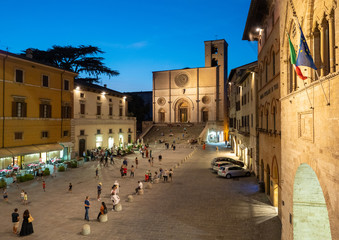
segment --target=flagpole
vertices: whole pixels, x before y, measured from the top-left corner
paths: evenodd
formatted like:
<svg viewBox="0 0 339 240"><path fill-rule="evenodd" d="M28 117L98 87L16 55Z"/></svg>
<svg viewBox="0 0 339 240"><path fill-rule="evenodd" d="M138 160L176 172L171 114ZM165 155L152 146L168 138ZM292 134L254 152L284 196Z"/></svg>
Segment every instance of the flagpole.
<svg viewBox="0 0 339 240"><path fill-rule="evenodd" d="M322 82L318 74L317 70L315 70L317 76L319 81L324 95L327 103L327 106L331 105L330 104L330 103L324 90L324 88L322 84ZM295 10L294 5L292 0L290 0L290 3L292 7L293 13L294 18L295 18L297 23L299 26L300 28L300 24ZM307 93L307 91L306 87L305 87L306 91ZM303 85L305 86L305 84ZM307 94L308 96L308 93ZM309 99L309 96L308 97Z"/></svg>
<svg viewBox="0 0 339 240"><path fill-rule="evenodd" d="M308 99L311 107L310 108L310 109L314 109L312 106L312 104L307 90L306 86L306 82L304 80L304 87L307 94Z"/></svg>
<svg viewBox="0 0 339 240"><path fill-rule="evenodd" d="M331 105L330 104L329 100L328 99L326 94L325 93L324 88L322 84L322 81L319 76L317 71L315 69L316 74L321 86L323 92L327 103L327 106Z"/></svg>

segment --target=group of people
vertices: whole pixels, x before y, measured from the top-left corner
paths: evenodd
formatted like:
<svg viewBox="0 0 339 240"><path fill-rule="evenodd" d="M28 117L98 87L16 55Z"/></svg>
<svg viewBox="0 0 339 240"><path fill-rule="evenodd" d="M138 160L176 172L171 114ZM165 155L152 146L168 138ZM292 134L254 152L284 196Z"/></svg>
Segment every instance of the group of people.
<svg viewBox="0 0 339 240"><path fill-rule="evenodd" d="M156 170L154 175L152 175L151 170L146 171L145 176L145 182L152 182L156 179L163 179L164 182L168 182L169 179L172 183L173 177L173 171L172 169L168 170L167 169L163 170L162 168L159 168L159 174L158 171L157 172Z"/></svg>
<svg viewBox="0 0 339 240"><path fill-rule="evenodd" d="M30 214L29 210L27 209L24 211L23 216L22 224L20 232L18 232L18 229L20 221L20 217L17 208L15 208L13 213L12 214L13 232L13 233L17 235L18 234L21 236L26 236L31 234L34 232L32 223L34 219L33 218Z"/></svg>

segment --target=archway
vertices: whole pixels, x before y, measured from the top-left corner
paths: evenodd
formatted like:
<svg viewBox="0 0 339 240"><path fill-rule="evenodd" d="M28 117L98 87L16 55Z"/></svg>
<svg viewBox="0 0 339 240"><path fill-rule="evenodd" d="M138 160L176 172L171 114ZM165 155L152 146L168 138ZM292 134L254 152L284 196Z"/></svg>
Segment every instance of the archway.
<svg viewBox="0 0 339 240"><path fill-rule="evenodd" d="M161 108L160 110L159 108L158 115L158 119L159 117L158 121L161 123L165 122L165 110Z"/></svg>
<svg viewBox="0 0 339 240"><path fill-rule="evenodd" d="M268 164L267 164L266 179L266 193L269 197L270 195L270 168Z"/></svg>
<svg viewBox="0 0 339 240"><path fill-rule="evenodd" d="M263 159L261 159L261 170L260 179L263 183L264 179L264 166Z"/></svg>
<svg viewBox="0 0 339 240"><path fill-rule="evenodd" d="M179 122L188 122L188 114L189 108L188 110L189 106L188 103L185 101L184 101L178 105L178 114L179 114L178 118Z"/></svg>
<svg viewBox="0 0 339 240"><path fill-rule="evenodd" d="M295 176L293 190L293 239L305 239L310 240L325 239L329 240L332 239L327 208L323 192L316 174L308 164L303 163L299 167Z"/></svg>
<svg viewBox="0 0 339 240"><path fill-rule="evenodd" d="M79 139L79 156L83 156L83 153L86 149L86 140L84 139Z"/></svg>
<svg viewBox="0 0 339 240"><path fill-rule="evenodd" d="M202 122L208 122L208 109L207 108L203 108L201 111Z"/></svg>
<svg viewBox="0 0 339 240"><path fill-rule="evenodd" d="M271 195L272 202L274 207L278 207L279 189L279 174L277 161L275 156L274 155L272 162L272 174L271 179L272 177L272 197Z"/></svg>

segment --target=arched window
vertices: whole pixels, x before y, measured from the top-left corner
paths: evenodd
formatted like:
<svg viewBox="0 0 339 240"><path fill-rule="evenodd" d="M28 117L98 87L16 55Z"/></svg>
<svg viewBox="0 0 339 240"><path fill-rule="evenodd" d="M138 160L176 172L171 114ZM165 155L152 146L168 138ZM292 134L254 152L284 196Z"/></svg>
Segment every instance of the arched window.
<svg viewBox="0 0 339 240"><path fill-rule="evenodd" d="M273 50L272 57L272 68L273 76L275 76L275 53Z"/></svg>
<svg viewBox="0 0 339 240"><path fill-rule="evenodd" d="M265 67L265 81L267 84L268 80L268 64L266 60Z"/></svg>
<svg viewBox="0 0 339 240"><path fill-rule="evenodd" d="M266 130L268 130L268 116L269 118L268 110L266 110Z"/></svg>
<svg viewBox="0 0 339 240"><path fill-rule="evenodd" d="M273 110L273 130L275 133L276 129L276 108L274 105Z"/></svg>

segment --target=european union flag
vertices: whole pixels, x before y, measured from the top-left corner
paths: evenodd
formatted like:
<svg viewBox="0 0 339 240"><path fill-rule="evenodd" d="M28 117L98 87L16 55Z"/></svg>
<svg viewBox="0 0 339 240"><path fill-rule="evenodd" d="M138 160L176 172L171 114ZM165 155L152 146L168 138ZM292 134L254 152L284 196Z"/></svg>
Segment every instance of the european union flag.
<svg viewBox="0 0 339 240"><path fill-rule="evenodd" d="M317 69L314 63L309 49L305 38L303 33L301 27L299 26L301 34L300 40L299 51L296 63L296 66L305 66L310 67L316 70L318 70Z"/></svg>

